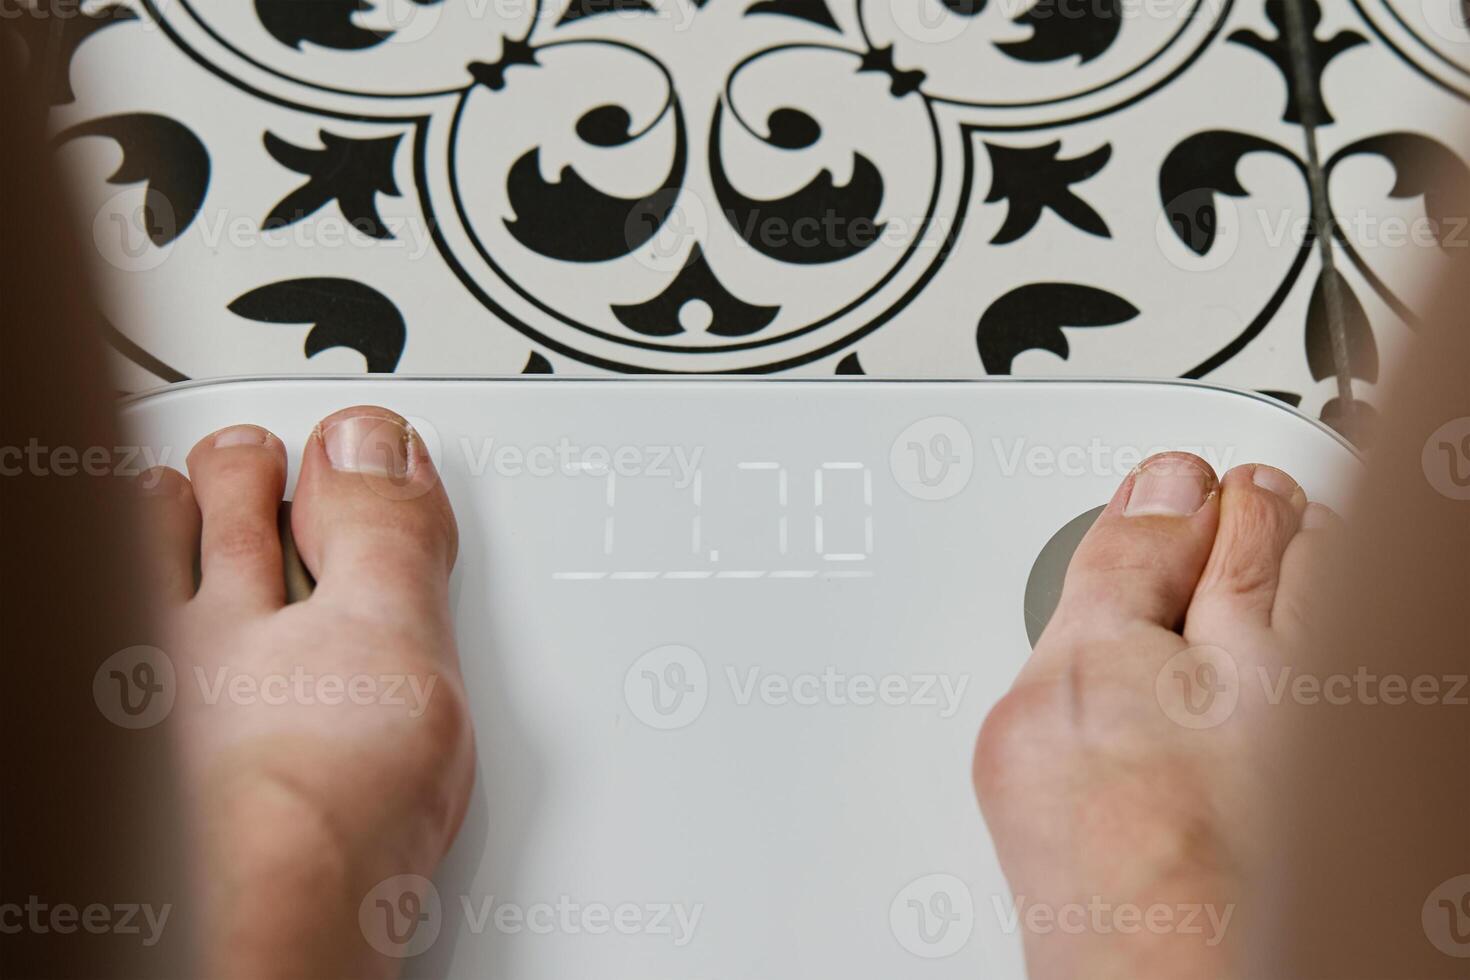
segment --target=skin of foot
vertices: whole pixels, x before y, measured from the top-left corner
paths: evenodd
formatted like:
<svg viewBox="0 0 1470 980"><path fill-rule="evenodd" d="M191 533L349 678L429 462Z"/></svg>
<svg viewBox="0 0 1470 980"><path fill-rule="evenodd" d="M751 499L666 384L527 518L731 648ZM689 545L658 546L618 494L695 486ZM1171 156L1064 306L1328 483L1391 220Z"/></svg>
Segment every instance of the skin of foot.
<svg viewBox="0 0 1470 980"><path fill-rule="evenodd" d="M1073 557L1056 612L1016 683L989 715L978 739L973 774L981 806L1019 909L1030 975L1035 980L1238 976L1247 910L1242 908L1255 841L1261 840L1263 772L1272 752L1261 740L1261 713L1270 710L1269 686L1257 683L1313 631L1316 574L1336 537L1337 518L1277 468L1246 464L1218 477L1201 458L1168 452L1148 459L1124 481Z"/></svg>
<svg viewBox="0 0 1470 980"><path fill-rule="evenodd" d="M165 606L159 636L179 679L174 715L197 818L206 924L202 953L210 977L393 976L399 963L368 943L357 912L378 883L402 874L430 876L458 831L473 783L474 744L452 633L447 584L458 544L453 513L423 444L399 415L361 406L325 418L306 442L292 512L292 534L318 587L307 601L286 606L276 521L288 465L281 440L257 426L232 426L201 441L188 456L189 476L158 470L140 482L149 526L146 573ZM1251 712L1259 710L1245 684L1232 717L1204 728L1182 724L1161 691L1160 674L1209 682L1225 657L1239 674L1269 662L1303 635L1312 613L1308 581L1335 519L1278 469L1244 465L1219 478L1197 457L1168 453L1149 460L1125 481L1074 557L1056 614L1018 681L987 719L977 747L974 776L986 818L1018 902L1032 977L1235 976L1228 926L1241 890L1251 823ZM1158 907L1179 923L1192 908L1195 930L1142 928L1132 919ZM1039 906L1084 928L1033 928L1026 907Z"/></svg>
<svg viewBox="0 0 1470 980"><path fill-rule="evenodd" d="M291 513L292 531L303 561L318 583L306 601L286 605L277 518L287 475L287 453L279 437L253 425L231 426L200 441L187 456L188 478L173 470L152 471L139 481L148 528L145 573L162 604L158 643L174 667L178 697L171 713L192 804L204 922L199 949L206 977L385 977L397 974L398 961L372 947L358 918L361 903L380 882L398 875L430 876L458 831L473 785L474 745L448 607L448 580L457 552L457 530L452 510L422 441L402 418L382 408L357 406L324 418L306 441Z"/></svg>

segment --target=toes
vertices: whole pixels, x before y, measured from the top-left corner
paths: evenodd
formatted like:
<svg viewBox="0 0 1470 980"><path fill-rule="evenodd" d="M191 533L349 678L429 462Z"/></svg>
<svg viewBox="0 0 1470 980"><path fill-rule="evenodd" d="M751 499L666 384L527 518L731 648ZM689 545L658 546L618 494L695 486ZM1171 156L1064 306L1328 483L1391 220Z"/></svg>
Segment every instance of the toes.
<svg viewBox="0 0 1470 980"><path fill-rule="evenodd" d="M1307 495L1287 473L1265 465L1246 465L1231 470L1221 481L1220 524L1213 548L1188 613L1185 635L1193 642L1208 643L1235 635L1243 625L1266 628L1271 622L1284 554L1299 529Z"/></svg>
<svg viewBox="0 0 1470 980"><path fill-rule="evenodd" d="M1217 479L1208 464L1194 455L1167 452L1148 459L1127 478L1079 546L1069 567L1058 607L1047 632L1073 630L1090 632L1145 623L1174 630L1180 624L1211 548L1218 520Z"/></svg>
<svg viewBox="0 0 1470 980"><path fill-rule="evenodd" d="M1300 637L1311 634L1315 627L1321 624L1329 592L1327 587L1343 537L1343 521L1333 510L1319 503L1308 503L1303 513L1300 530L1288 545L1282 559L1280 576L1271 616L1272 626Z"/></svg>
<svg viewBox="0 0 1470 980"><path fill-rule="evenodd" d="M457 547L457 530L449 502L423 441L400 416L378 407L354 407L324 418L307 442L292 511L292 530L300 555L317 582L311 602L345 602L364 615L385 614L417 623L427 611L441 617L447 614L447 586Z"/></svg>
<svg viewBox="0 0 1470 980"><path fill-rule="evenodd" d="M167 467L154 467L135 477L134 486L139 498L139 518L142 530L139 544L143 552L144 580L148 583L150 595L165 603L174 604L185 602L193 596L201 523L200 514L190 481L179 472Z"/></svg>
<svg viewBox="0 0 1470 980"><path fill-rule="evenodd" d="M190 453L187 464L202 519L199 600L236 607L244 611L265 611L280 607L285 598L277 518L286 476L286 452L280 440L264 429L248 424L223 429L199 442Z"/></svg>

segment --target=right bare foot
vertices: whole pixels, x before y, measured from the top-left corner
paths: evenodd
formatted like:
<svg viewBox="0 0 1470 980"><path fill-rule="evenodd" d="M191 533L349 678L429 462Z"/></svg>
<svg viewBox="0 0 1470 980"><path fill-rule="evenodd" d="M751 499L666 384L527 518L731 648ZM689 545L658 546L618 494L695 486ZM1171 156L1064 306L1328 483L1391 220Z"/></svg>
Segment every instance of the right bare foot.
<svg viewBox="0 0 1470 980"><path fill-rule="evenodd" d="M975 783L1005 871L1017 898L1072 918L1080 927L1025 932L1032 979L1138 980L1151 977L1225 977L1237 975L1232 945L1224 940L1242 884L1242 867L1259 811L1260 787L1252 784L1252 713L1258 706L1248 694L1228 719L1209 715L1235 706L1210 702L1228 676L1255 677L1257 665L1270 666L1305 633L1311 612L1314 567L1335 515L1313 503L1287 474L1266 466L1238 466L1219 481L1205 461L1182 453L1153 456L1126 480L1076 552L1055 614L1017 683L986 720L976 751ZM1157 906L1155 925L1131 917Z"/></svg>

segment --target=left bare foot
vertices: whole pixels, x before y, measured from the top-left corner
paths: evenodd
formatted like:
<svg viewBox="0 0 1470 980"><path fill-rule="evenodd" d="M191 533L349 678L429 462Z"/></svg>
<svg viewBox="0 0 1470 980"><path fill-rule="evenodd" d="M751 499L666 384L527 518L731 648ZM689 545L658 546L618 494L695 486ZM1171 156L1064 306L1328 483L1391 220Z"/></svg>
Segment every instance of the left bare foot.
<svg viewBox="0 0 1470 980"><path fill-rule="evenodd" d="M334 976L383 977L397 974L397 962L372 948L359 924L359 906L378 882L396 875L431 875L459 829L473 783L474 748L446 595L458 537L449 502L423 444L402 418L383 409L359 406L325 418L306 444L292 512L293 533L304 562L319 583L308 600L287 606L277 523L288 460L279 438L256 426L233 426L201 441L188 456L189 480L172 470L151 473L143 485L152 543L149 578L165 606L164 648L175 666L179 696L170 724L177 724L202 841L209 929L201 948L210 977ZM201 555L202 579L196 594L192 568Z"/></svg>

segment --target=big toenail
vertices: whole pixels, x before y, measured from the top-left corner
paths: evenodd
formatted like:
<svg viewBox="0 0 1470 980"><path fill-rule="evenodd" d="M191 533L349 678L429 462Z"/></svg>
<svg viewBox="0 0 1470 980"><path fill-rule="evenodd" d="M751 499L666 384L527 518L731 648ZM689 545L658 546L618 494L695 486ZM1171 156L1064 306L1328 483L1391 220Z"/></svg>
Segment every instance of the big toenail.
<svg viewBox="0 0 1470 980"><path fill-rule="evenodd" d="M1289 500L1293 499L1298 492L1299 487L1295 480L1283 471L1266 465L1258 465L1254 468L1253 479L1255 485L1267 490Z"/></svg>
<svg viewBox="0 0 1470 980"><path fill-rule="evenodd" d="M334 470L360 473L399 479L408 477L410 468L409 443L412 433L405 425L394 419L377 416L354 416L333 421L321 430L321 437L330 464Z"/></svg>
<svg viewBox="0 0 1470 980"><path fill-rule="evenodd" d="M270 437L270 433L261 427L252 425L236 425L221 430L214 436L213 445L216 449L240 446L260 446L265 444Z"/></svg>
<svg viewBox="0 0 1470 980"><path fill-rule="evenodd" d="M1215 478L1200 465L1178 456L1165 456L1147 460L1136 475L1124 512L1125 516L1161 516L1182 517L1192 515L1202 508L1215 489Z"/></svg>

